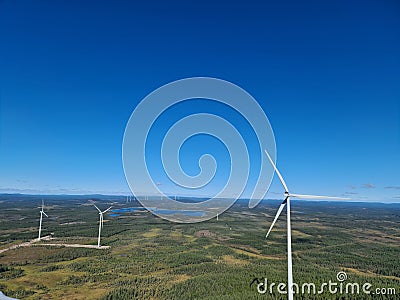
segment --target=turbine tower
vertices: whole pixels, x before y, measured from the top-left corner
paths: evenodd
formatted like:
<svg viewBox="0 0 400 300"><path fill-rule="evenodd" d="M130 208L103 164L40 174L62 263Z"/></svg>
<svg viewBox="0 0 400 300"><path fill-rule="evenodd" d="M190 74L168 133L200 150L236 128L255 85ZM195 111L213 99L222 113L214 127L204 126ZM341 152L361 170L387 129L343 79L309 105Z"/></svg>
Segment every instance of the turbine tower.
<svg viewBox="0 0 400 300"><path fill-rule="evenodd" d="M48 216L44 211L44 203L42 198L42 204L40 214L40 221L39 225L38 240L42 239L41 238L41 234L42 222L43 216L44 214L47 218Z"/></svg>
<svg viewBox="0 0 400 300"><path fill-rule="evenodd" d="M106 212L112 208L112 206L111 206L107 209L103 211L102 211L94 204L93 204L95 207L99 212L100 220L99 219L99 224L98 241L98 246L100 249L101 228L102 230L104 220L103 215Z"/></svg>
<svg viewBox="0 0 400 300"><path fill-rule="evenodd" d="M274 219L266 235L266 239L268 237L273 227L286 204L287 212L287 249L288 273L288 299L293 300L293 286L292 263L291 235L291 219L290 198L313 199L338 199L342 200L351 198L334 197L326 196L307 195L290 193L288 188L283 178L269 154L266 149L265 152L277 175L285 190L284 195L284 199L280 206Z"/></svg>

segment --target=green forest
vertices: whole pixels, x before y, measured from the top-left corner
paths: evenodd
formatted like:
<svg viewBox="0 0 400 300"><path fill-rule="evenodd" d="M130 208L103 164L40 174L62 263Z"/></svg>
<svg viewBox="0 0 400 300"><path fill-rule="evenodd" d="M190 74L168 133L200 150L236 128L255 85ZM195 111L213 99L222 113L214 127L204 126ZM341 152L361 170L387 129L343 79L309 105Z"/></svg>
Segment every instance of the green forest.
<svg viewBox="0 0 400 300"><path fill-rule="evenodd" d="M0 253L0 289L6 296L24 299L287 299L287 295L279 293L275 288L272 293L260 294L257 290L257 283L251 284L257 278L260 282L268 277L268 282L287 283L286 238L286 215L282 214L269 238L265 241L265 234L279 205L279 201L264 201L254 209L249 209L245 201L236 204L216 219L194 224L177 224L159 218L144 210L115 215L106 213L102 235L102 244L111 248L103 249L72 248L61 246L46 246L44 241ZM313 282L317 287L330 280L338 283L336 276L339 271L347 272L346 282L370 283L372 294L331 294L327 290L320 294L296 294L294 299L400 299L400 206L396 204L381 204L292 201L293 277L297 284ZM45 202L48 218L44 218L42 236L53 235L52 243L97 245L98 213L88 200L93 199L102 209L112 205L116 208L138 206L138 202L125 203L124 198L100 197L96 198L47 196ZM33 196L0 195L0 250L15 245L35 239L37 235L41 199ZM395 288L396 294L376 295L376 289Z"/></svg>

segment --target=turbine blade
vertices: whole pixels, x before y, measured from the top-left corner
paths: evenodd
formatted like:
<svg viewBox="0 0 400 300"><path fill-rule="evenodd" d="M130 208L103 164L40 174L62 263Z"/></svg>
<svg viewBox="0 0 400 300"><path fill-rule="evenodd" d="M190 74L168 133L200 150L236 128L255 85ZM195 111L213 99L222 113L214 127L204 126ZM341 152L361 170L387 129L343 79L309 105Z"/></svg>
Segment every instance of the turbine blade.
<svg viewBox="0 0 400 300"><path fill-rule="evenodd" d="M288 188L282 176L277 168L275 164L272 160L269 154L265 148L265 152L267 155L269 160L278 176L286 192L289 192Z"/></svg>
<svg viewBox="0 0 400 300"><path fill-rule="evenodd" d="M42 212L47 218L48 216L43 210Z"/></svg>
<svg viewBox="0 0 400 300"><path fill-rule="evenodd" d="M94 204L93 204L96 209L100 212L102 211Z"/></svg>
<svg viewBox="0 0 400 300"><path fill-rule="evenodd" d="M266 237L267 239L272 229L281 213L287 202L287 198L285 198L285 199L281 204L272 223L266 235Z"/></svg>
<svg viewBox="0 0 400 300"><path fill-rule="evenodd" d="M108 211L113 207L111 205L109 208L102 212L103 213L107 212Z"/></svg>
<svg viewBox="0 0 400 300"><path fill-rule="evenodd" d="M351 198L339 197L326 196L318 195L313 195L295 194L290 194L291 197L306 199L331 199L344 200L348 200Z"/></svg>

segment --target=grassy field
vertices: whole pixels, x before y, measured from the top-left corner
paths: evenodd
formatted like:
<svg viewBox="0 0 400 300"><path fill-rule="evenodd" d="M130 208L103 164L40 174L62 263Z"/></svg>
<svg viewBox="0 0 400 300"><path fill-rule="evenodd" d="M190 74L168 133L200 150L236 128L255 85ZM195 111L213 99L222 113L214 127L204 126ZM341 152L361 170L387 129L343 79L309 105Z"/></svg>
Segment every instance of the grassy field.
<svg viewBox="0 0 400 300"><path fill-rule="evenodd" d="M246 203L238 203L217 219L195 224L177 224L162 220L147 212L122 213L118 218L105 214L102 243L112 247L106 250L42 246L38 243L32 246L10 250L0 254L0 290L9 296L24 299L287 299L274 288L273 293L258 294L256 284L250 285L255 278L268 278L268 282L287 283L285 213L280 219L267 241L263 238L280 202L268 201L253 209L248 209ZM347 273L347 282L370 283L372 293L378 288L395 288L396 295L330 294L327 290L319 295L307 294L295 295L295 299L400 299L400 205L351 203L347 204L293 201L292 208L294 282L299 284L313 282L317 287L330 280L337 283L336 275L340 270ZM54 234L53 243L97 244L98 214L85 197L53 197L47 196L45 200L48 217L43 220L43 235ZM2 195L0 199L0 249L37 238L40 198L32 196ZM117 208L137 206L135 202L125 204L123 198L99 197L95 203L105 209L111 202Z"/></svg>

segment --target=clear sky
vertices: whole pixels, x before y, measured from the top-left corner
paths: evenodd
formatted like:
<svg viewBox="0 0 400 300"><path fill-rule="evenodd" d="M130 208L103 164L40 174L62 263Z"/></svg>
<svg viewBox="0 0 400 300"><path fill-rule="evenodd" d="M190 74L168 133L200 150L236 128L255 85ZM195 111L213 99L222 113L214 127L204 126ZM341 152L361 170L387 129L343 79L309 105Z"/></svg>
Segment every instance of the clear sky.
<svg viewBox="0 0 400 300"><path fill-rule="evenodd" d="M262 106L270 121L275 134L277 149L277 163L292 190L301 193L347 195L356 200L400 202L400 5L398 1L239 1L143 1L139 4L135 1L40 1L1 0L0 8L0 192L53 193L128 193L121 160L121 145L125 126L132 111L142 98L155 89L169 82L186 77L207 76L228 80L247 90ZM213 146L217 157L226 151L216 142L205 143L200 140L192 145L185 157L188 173L196 171L189 166L197 166L195 149L200 145ZM282 190L275 178L268 197L277 198Z"/></svg>

